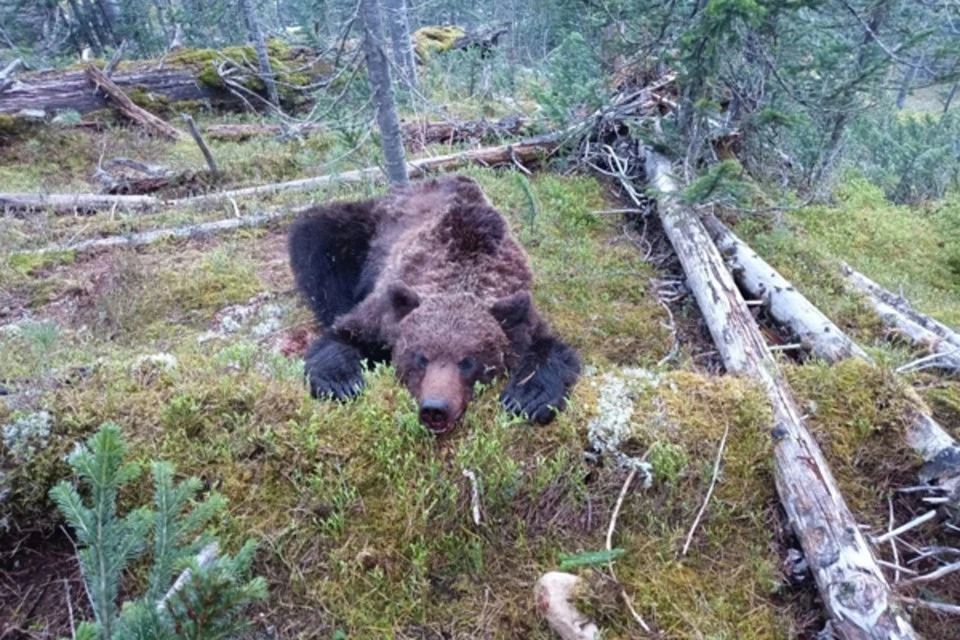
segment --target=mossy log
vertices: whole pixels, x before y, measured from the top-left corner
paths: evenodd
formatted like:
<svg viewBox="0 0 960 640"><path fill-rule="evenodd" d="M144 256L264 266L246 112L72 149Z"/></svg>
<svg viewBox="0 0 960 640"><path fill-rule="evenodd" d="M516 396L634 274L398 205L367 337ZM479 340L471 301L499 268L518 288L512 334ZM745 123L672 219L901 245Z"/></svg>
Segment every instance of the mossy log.
<svg viewBox="0 0 960 640"><path fill-rule="evenodd" d="M673 246L728 373L748 376L759 383L767 396L774 416L770 431L774 441L774 478L780 500L806 557L835 633L843 639L917 638L914 630L899 608L869 546L848 507L820 449L804 422L779 364L770 351L748 307L699 217L689 208L678 203L669 161L655 153L647 152L646 175L661 196L658 208L664 231Z"/></svg>
<svg viewBox="0 0 960 640"><path fill-rule="evenodd" d="M857 357L873 362L869 355L803 295L775 269L712 214L702 215L702 222L725 259L727 265L740 288L748 294L761 299L774 321L790 329L815 355L832 364L849 357ZM952 492L960 483L960 444L938 423L931 416L931 411L917 394L907 387L907 392L913 405L908 420L907 444L927 463L920 474L922 481L935 480ZM858 276L866 293L880 287L848 268L847 269ZM935 321L924 316L930 327ZM944 331L951 331L942 324Z"/></svg>
<svg viewBox="0 0 960 640"><path fill-rule="evenodd" d="M160 60L125 61L120 63L110 79L137 104L161 115L179 103L195 104L202 103L213 109L238 110L245 108L247 103L228 88L218 72L221 65L231 70L230 80L239 83L255 94L265 96L264 88L257 75L255 54L250 47L233 47L221 51L183 49ZM110 107L104 95L91 91L83 66L59 70L19 75L13 84L0 94L0 114L12 115L24 110L43 111L49 114L71 109L82 115ZM306 86L329 74L329 65L319 61L312 50L284 46L271 42L270 49L278 81L282 85L281 100L288 109L300 98L297 88Z"/></svg>

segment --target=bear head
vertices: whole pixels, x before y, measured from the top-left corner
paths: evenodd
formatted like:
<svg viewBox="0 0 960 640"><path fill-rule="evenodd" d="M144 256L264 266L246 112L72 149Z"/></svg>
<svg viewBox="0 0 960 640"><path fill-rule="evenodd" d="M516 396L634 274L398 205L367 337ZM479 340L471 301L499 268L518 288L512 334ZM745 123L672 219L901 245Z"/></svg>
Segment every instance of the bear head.
<svg viewBox="0 0 960 640"><path fill-rule="evenodd" d="M516 367L517 347L524 342L529 332L532 304L529 292L523 291L488 304L470 294L448 294L422 297L402 282L390 284L388 291L389 304L396 328L393 357L397 375L418 402L420 422L437 436L451 431L464 413L477 383L487 383Z"/></svg>

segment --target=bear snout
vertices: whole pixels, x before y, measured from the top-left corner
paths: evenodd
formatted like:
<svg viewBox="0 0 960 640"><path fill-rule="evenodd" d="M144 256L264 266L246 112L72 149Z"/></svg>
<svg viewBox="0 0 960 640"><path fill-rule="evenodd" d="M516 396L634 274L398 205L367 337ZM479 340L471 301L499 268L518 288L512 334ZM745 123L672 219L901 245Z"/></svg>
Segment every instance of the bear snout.
<svg viewBox="0 0 960 640"><path fill-rule="evenodd" d="M447 432L452 428L452 422L450 419L451 412L450 403L441 398L428 397L423 399L420 403L420 407L419 414L421 423L434 433L439 435Z"/></svg>
<svg viewBox="0 0 960 640"><path fill-rule="evenodd" d="M466 409L466 400L463 383L455 365L431 364L427 368L418 392L419 416L421 424L437 436L451 431Z"/></svg>

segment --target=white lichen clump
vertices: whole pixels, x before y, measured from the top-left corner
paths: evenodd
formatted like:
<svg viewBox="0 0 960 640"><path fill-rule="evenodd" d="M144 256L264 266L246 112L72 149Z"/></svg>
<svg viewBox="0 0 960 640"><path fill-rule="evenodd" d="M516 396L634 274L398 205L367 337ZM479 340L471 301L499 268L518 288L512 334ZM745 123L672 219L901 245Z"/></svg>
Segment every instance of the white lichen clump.
<svg viewBox="0 0 960 640"><path fill-rule="evenodd" d="M51 418L49 413L45 411L26 413L18 417L13 422L5 424L1 427L3 444L5 450L14 457L24 458L32 456L48 446L51 432Z"/></svg>
<svg viewBox="0 0 960 640"><path fill-rule="evenodd" d="M635 406L635 396L639 385L656 386L660 381L660 376L645 369L635 368L623 368L619 374L608 373L603 375L600 385L600 393L595 417L588 422L588 439L595 451L611 455L624 467L636 468L644 475L644 487L652 486L652 468L650 464L635 457L625 454L622 450L622 445L634 434L635 428L632 420ZM597 386L597 380L591 383Z"/></svg>

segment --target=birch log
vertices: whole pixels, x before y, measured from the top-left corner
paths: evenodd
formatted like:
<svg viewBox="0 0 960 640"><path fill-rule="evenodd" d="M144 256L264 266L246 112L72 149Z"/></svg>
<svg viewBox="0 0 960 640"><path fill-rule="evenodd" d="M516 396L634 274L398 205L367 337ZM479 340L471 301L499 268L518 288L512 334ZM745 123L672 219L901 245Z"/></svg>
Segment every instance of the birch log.
<svg viewBox="0 0 960 640"><path fill-rule="evenodd" d="M904 299L883 288L871 279L853 269L844 263L841 267L843 273L855 290L867 295L881 319L886 325L897 330L916 344L927 347L934 353L941 354L937 362L954 371L960 371L960 335L951 328L916 310Z"/></svg>
<svg viewBox="0 0 960 640"><path fill-rule="evenodd" d="M762 298L774 320L787 327L809 344L816 355L831 363L853 356L872 362L871 358L861 347L851 340L824 314L800 293L770 265L712 214L701 216L704 225L724 257L739 286L750 295ZM960 444L938 423L930 415L929 408L913 390L908 388L907 393L913 403L908 420L910 425L907 434L907 444L918 453L927 464L921 471L921 480L928 481L935 479L951 489L960 483Z"/></svg>
<svg viewBox="0 0 960 640"><path fill-rule="evenodd" d="M648 151L646 172L653 187L660 193L659 212L665 232L675 250L724 364L729 373L746 375L759 382L769 399L773 413L774 465L776 487L791 526L801 544L835 632L844 640L918 637L898 607L870 549L838 489L831 472L815 440L807 430L778 363L771 354L747 306L703 224L693 212L675 201L676 189L667 159Z"/></svg>

